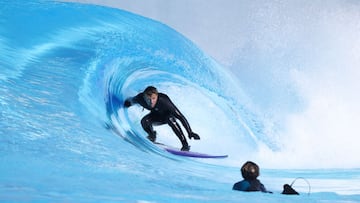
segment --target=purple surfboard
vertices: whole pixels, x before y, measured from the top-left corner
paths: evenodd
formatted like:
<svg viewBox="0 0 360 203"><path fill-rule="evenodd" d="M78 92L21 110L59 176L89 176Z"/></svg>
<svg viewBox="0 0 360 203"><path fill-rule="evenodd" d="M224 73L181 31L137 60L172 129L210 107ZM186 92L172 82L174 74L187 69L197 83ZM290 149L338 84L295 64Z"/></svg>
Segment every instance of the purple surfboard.
<svg viewBox="0 0 360 203"><path fill-rule="evenodd" d="M156 143L156 145L162 148L168 152L175 155L188 157L199 158L226 158L229 156L227 155L214 155L203 153L188 151L182 151L176 148L165 145L161 143Z"/></svg>

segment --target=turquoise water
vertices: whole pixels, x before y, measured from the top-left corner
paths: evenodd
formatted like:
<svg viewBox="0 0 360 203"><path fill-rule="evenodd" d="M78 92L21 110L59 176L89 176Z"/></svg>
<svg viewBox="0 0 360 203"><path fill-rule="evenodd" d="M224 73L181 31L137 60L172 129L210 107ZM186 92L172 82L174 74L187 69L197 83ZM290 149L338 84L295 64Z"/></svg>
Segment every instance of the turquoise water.
<svg viewBox="0 0 360 203"><path fill-rule="evenodd" d="M286 160L290 160L292 156L275 137L267 128L262 115L253 109L254 104L233 75L182 35L164 24L121 10L103 7L78 4L43 1L24 2L20 1L1 1L0 25L0 109L0 160L0 200L7 202L235 202L243 201L260 202L358 202L360 198L359 169L347 165L339 169L339 159L325 161L318 169L296 154L296 165L287 165ZM165 153L147 141L139 123L141 116L147 112L136 106L126 110L120 106L125 98L143 90L148 85L156 85L159 90L168 94L189 120L194 131L200 134L201 141L190 141L193 150L217 154L230 154L228 159L208 160L182 158ZM239 167L249 159L254 160L262 166L260 179L273 194L235 192L231 190L233 184L240 179ZM283 183L291 183L296 177L304 177L311 185L311 194L308 195L308 185L300 179L295 185L301 196L285 196L280 194ZM179 147L177 139L166 126L157 127L160 141ZM304 108L302 101L295 104L298 111Z"/></svg>

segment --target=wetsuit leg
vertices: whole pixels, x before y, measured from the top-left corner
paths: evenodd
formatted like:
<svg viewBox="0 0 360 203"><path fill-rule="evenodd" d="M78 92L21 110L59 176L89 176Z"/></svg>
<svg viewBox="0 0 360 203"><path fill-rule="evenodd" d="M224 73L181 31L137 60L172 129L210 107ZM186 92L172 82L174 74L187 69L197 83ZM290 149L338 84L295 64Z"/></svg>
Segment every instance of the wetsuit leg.
<svg viewBox="0 0 360 203"><path fill-rule="evenodd" d="M168 124L172 129L179 139L181 141L182 145L182 150L186 150L187 151L189 150L189 146L182 130L179 124L177 123L175 118L174 117L170 117L168 120Z"/></svg>
<svg viewBox="0 0 360 203"><path fill-rule="evenodd" d="M148 114L142 118L141 123L142 126L144 130L148 135L148 139L153 142L155 142L156 138L156 133L153 129L153 124L152 126L153 122L152 115L150 114Z"/></svg>
<svg viewBox="0 0 360 203"><path fill-rule="evenodd" d="M141 123L142 126L144 130L148 135L148 137L147 137L150 141L155 142L156 138L156 131L154 131L153 126L154 125L159 125L166 124L166 120L164 120L164 118L157 114L153 113L150 113L148 114L142 118Z"/></svg>

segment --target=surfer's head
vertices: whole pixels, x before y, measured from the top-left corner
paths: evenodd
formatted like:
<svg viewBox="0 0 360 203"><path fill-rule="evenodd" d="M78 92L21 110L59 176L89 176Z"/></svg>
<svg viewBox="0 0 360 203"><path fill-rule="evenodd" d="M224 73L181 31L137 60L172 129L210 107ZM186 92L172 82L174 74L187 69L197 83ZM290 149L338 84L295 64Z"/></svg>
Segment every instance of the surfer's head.
<svg viewBox="0 0 360 203"><path fill-rule="evenodd" d="M241 173L244 179L247 180L252 180L256 179L259 175L259 167L256 163L249 161L247 161L241 168Z"/></svg>
<svg viewBox="0 0 360 203"><path fill-rule="evenodd" d="M148 88L147 86L143 93L144 97L144 99L149 107L154 108L155 105L157 101L158 97L158 92L156 88L152 86L148 86Z"/></svg>

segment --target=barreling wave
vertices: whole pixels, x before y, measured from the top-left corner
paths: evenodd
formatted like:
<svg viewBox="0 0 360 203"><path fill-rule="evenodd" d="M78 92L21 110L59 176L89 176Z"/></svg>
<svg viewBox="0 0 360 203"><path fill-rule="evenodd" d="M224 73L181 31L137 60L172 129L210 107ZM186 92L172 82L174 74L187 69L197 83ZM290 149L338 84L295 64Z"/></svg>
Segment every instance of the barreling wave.
<svg viewBox="0 0 360 203"><path fill-rule="evenodd" d="M166 25L125 11L103 7L50 1L15 1L0 0L0 159L3 164L0 168L0 199L12 201L45 201L54 202L61 200L73 202L84 201L169 201L174 202L205 201L237 202L243 200L279 202L286 198L275 194L271 196L234 193L231 189L235 177L241 174L229 164L239 166L244 160L253 160L264 166L263 175L267 187L275 192L281 188L279 184L286 180L301 175L323 187L316 191L336 191L357 194L359 186L348 183L359 177L358 169L343 171L306 171L270 170L265 167L288 167L289 162L300 162L296 166L306 167L314 163L324 161L319 166L343 166L344 154L348 155L348 148L356 153L357 145L345 145L354 141L347 139L340 146L336 138L332 146L340 147L336 150L321 143L327 136L320 136L309 151L309 139L312 135L297 134L298 122L294 122L294 135L285 134L281 139L291 147L283 148L272 131L267 131L261 118L253 108L254 104L243 91L239 82L214 60L196 47L192 42ZM193 151L230 155L227 159L209 160L209 164L168 154L153 146L147 139L140 125L140 120L146 112L140 107L122 108L125 98L136 94L150 84L169 96L187 118L193 130L201 136L201 141L188 140ZM156 127L159 141L178 147L179 142L168 126ZM337 199L345 201L360 198L356 196L328 195L324 193L313 197L326 201ZM255 75L248 74L243 77L257 78L257 71L252 71ZM358 158L347 156L355 165ZM328 159L330 154L341 158ZM299 198L297 202L303 202L304 198ZM298 152L294 158L293 151Z"/></svg>
<svg viewBox="0 0 360 203"><path fill-rule="evenodd" d="M134 145L144 149L156 150L144 137L144 133L139 125L139 118L143 113L140 108L132 108L128 111L121 107L125 97L133 96L148 85L154 85L161 91L169 95L190 121L193 129L202 135L204 144L197 149L208 150L221 139L225 146L216 150L227 154L225 147L233 146L235 154L256 148L259 136L253 133L254 128L259 132L261 128L255 121L256 117L245 108L251 103L232 77L210 57L197 48L193 43L171 28L163 24L125 11L85 5L40 1L37 2L15 3L7 4L3 9L2 27L0 40L2 69L0 76L2 85L9 86L13 80L24 85L15 90L27 95L25 79L33 86L29 88L47 89L45 84L54 84L53 89L47 94L37 95L39 100L51 100L64 106L63 99L68 103L77 105L70 113L83 118L78 112L84 108L93 116L86 118L111 128L119 135ZM33 83L31 76L38 77L44 73L41 84ZM64 123L64 128L70 131L74 128L73 123ZM46 129L54 129L58 123L48 123ZM79 122L80 130L89 127ZM11 98L1 97L2 103ZM14 11L18 15L9 15ZM60 78L53 80L53 75ZM164 136L169 133L165 129Z"/></svg>

